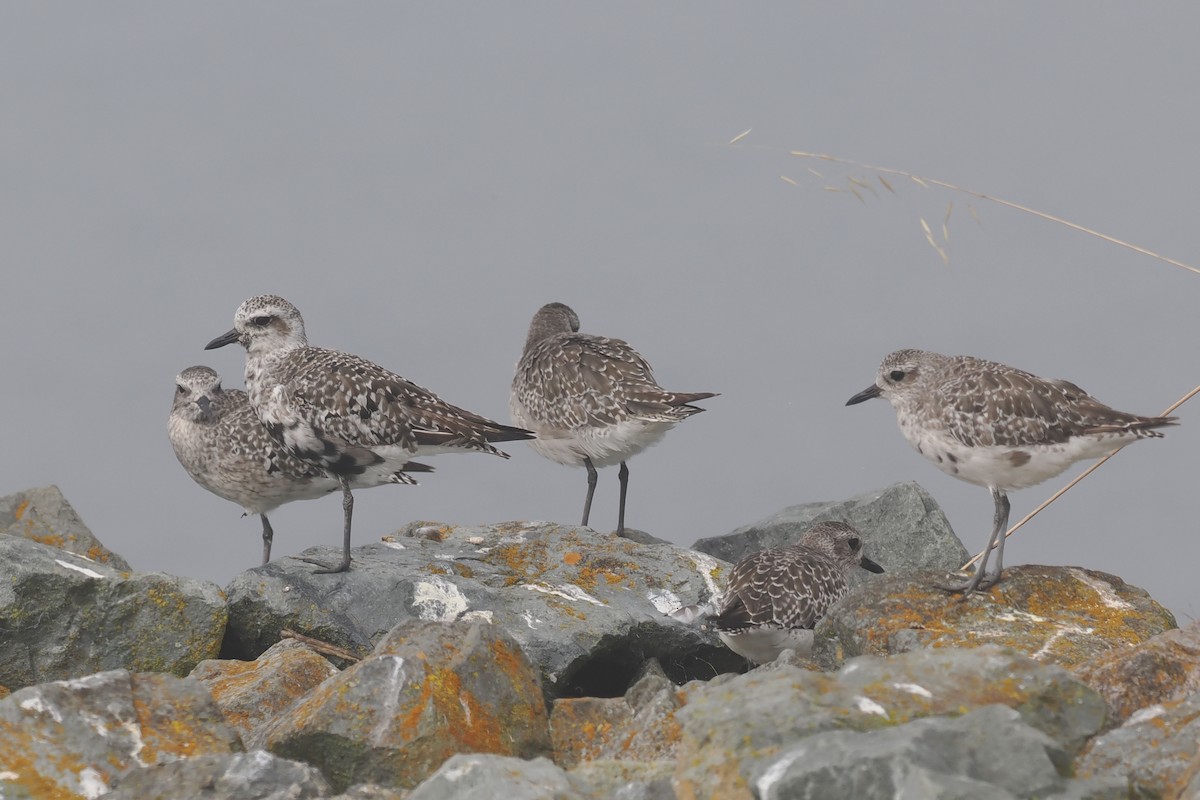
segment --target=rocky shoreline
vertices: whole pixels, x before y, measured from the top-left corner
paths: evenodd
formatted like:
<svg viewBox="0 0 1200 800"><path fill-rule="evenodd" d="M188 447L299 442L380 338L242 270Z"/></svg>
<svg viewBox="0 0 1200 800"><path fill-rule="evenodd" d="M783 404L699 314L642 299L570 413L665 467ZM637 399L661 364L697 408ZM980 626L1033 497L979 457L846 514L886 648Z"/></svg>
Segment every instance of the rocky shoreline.
<svg viewBox="0 0 1200 800"><path fill-rule="evenodd" d="M1143 591L1111 575L1076 567L1013 567L1001 585L962 604L929 584L966 560L966 552L932 499L916 484L902 484L839 502L792 507L731 534L680 547L632 532L627 539L553 523L517 522L471 527L417 521L376 543L356 548L350 573L313 576L310 565L287 557L238 575L227 587L160 573L137 573L95 539L55 487L29 490L0 500L0 798L326 798L644 800L711 798L1200 798L1200 624L1178 629L1171 615ZM857 585L817 626L812 664L788 657L752 670L706 629L671 618L672 609L709 600L738 557L788 541L826 518L853 523L886 574L856 576Z"/></svg>

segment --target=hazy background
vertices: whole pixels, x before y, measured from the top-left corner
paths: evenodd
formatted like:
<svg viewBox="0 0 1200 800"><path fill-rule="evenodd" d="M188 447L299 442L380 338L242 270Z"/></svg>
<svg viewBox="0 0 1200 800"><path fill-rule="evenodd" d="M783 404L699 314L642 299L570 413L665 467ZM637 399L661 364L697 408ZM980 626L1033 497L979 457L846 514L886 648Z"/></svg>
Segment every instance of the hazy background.
<svg viewBox="0 0 1200 800"><path fill-rule="evenodd" d="M1156 414L1196 384L1199 276L984 201L970 199L893 177L895 192L827 192L873 174L790 157L789 149L823 152L947 180L1056 214L1196 264L1200 5L1103 3L454 4L210 3L29 3L0 5L0 262L3 272L0 494L56 482L95 533L136 567L225 581L259 559L259 522L195 485L176 462L164 431L177 372L204 363L241 387L242 350L202 351L248 295L278 292L302 309L312 343L360 353L435 391L448 401L506 422L509 380L533 312L548 300L573 305L588 332L625 338L646 355L667 388L723 393L632 464L628 524L682 544L728 531L795 503L832 499L915 479L936 496L970 550L983 546L993 511L987 490L946 477L908 447L886 402L843 408L846 398L869 385L884 354L905 346L975 354L1075 382L1120 409ZM1196 617L1198 423L1188 405L1181 428L1124 452L1013 538L1007 563L1073 564L1110 571L1148 590L1185 620ZM515 444L512 459L444 455L420 487L385 487L357 494L354 541L362 545L417 518L468 524L530 518L578 522L586 478ZM341 509L337 497L294 504L274 512L277 557L340 541ZM592 522L601 531L616 526L616 469L602 470ZM1080 469L1012 497L1015 521ZM923 217L938 237L950 201L948 266L924 238Z"/></svg>

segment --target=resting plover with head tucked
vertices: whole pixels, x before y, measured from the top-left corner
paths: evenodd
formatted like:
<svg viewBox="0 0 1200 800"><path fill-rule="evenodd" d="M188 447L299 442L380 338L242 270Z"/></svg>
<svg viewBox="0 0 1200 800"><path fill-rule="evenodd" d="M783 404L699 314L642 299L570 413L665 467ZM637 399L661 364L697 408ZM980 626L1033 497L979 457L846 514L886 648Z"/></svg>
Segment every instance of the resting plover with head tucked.
<svg viewBox="0 0 1200 800"><path fill-rule="evenodd" d="M624 534L628 468L625 461L658 442L677 423L705 409L690 404L717 395L710 392L682 393L666 391L655 382L650 364L624 340L579 333L579 318L572 309L561 303L550 303L540 308L531 321L522 357L516 367L510 395L510 413L515 424L538 434L530 444L537 453L560 464L586 468L588 486L581 524L587 526L599 468L619 464L620 491L617 535Z"/></svg>
<svg viewBox="0 0 1200 800"><path fill-rule="evenodd" d="M245 391L222 389L220 376L208 366L191 366L177 376L172 409L168 421L168 435L177 459L196 483L214 494L243 508L246 514L258 514L261 520L263 545L262 564L269 563L274 530L266 514L291 501L319 498L339 489L338 479L320 469L288 454L270 437L249 403ZM402 468L386 476L371 476L384 483L415 484L415 480L404 472L431 472L432 467L409 461ZM353 488L375 485L352 480Z"/></svg>
<svg viewBox="0 0 1200 800"><path fill-rule="evenodd" d="M819 523L804 533L796 544L760 551L741 559L731 571L727 587L709 621L726 646L758 665L775 660L784 649L791 649L806 658L811 655L814 626L834 604L849 592L848 573L857 567L881 574L884 569L864 555L862 537L852 526L841 522L830 521Z"/></svg>
<svg viewBox="0 0 1200 800"><path fill-rule="evenodd" d="M1033 486L1057 475L1079 460L1097 458L1138 439L1163 437L1158 428L1176 423L1176 417L1145 417L1114 410L1066 380L1047 380L1005 365L968 356L948 356L908 348L888 355L880 365L875 384L848 399L847 406L880 396L892 403L902 434L917 451L953 477L989 488L994 500L993 530L973 576L965 582L941 587L967 595L981 587L988 588L1000 580L1009 510L1008 491ZM996 548L995 572L987 573L988 556Z"/></svg>
<svg viewBox="0 0 1200 800"><path fill-rule="evenodd" d="M275 295L260 295L244 301L236 312L234 329L208 343L207 350L237 342L246 348L245 378L250 403L271 437L291 455L335 477L344 497L343 555L340 563L330 566L305 558L320 567L318 573L340 572L349 568L353 499L351 488L382 483L416 456L453 452L479 452L509 457L490 443L532 438L531 432L503 425L447 403L433 393L369 361L347 353L309 346L300 312L289 302Z"/></svg>

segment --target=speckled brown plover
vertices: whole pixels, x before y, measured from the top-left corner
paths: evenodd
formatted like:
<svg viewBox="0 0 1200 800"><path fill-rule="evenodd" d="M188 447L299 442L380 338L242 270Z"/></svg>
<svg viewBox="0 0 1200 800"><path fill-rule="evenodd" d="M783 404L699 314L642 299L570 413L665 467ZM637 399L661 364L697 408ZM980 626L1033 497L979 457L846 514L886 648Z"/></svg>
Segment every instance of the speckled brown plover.
<svg viewBox="0 0 1200 800"><path fill-rule="evenodd" d="M655 382L650 364L624 340L579 333L579 318L572 309L561 303L550 303L539 309L532 319L521 359L517 365L510 395L510 411L515 424L538 434L529 444L541 455L560 464L586 468L588 486L581 523L587 526L599 468L619 464L620 491L617 534L624 534L628 469L626 461L658 441L677 423L704 410L691 404L717 395L710 392L683 393L666 391Z"/></svg>
<svg viewBox="0 0 1200 800"><path fill-rule="evenodd" d="M210 492L243 508L246 514L256 514L261 518L263 543L262 564L269 563L274 531L266 514L291 501L322 497L340 488L336 478L315 466L291 456L270 436L249 404L246 393L238 389L223 390L219 374L207 366L191 366L177 376L172 409L168 421L168 435L177 459L192 479ZM431 472L431 467L410 460L403 468L385 476L374 474L370 478L384 483L411 484L417 482L405 472ZM378 484L358 482L363 476L355 476L351 483L353 489Z"/></svg>
<svg viewBox="0 0 1200 800"><path fill-rule="evenodd" d="M717 606L717 612L708 620L726 646L758 665L773 661L787 648L807 657L811 654L814 627L834 603L849 592L847 576L855 567L878 573L884 569L864 555L862 537L856 529L842 522L829 521L819 523L804 533L795 544L760 551L741 559L730 573L728 585Z"/></svg>
<svg viewBox="0 0 1200 800"><path fill-rule="evenodd" d="M1010 509L1007 491L1033 486L1057 475L1077 461L1096 458L1139 439L1163 437L1157 429L1175 423L1175 417L1146 417L1114 410L1069 381L1044 379L1005 365L968 356L948 356L908 348L888 355L879 368L875 384L848 399L847 406L880 396L892 403L902 434L917 451L953 477L989 488L994 500L993 529L974 574L967 581L941 587L966 594L996 584L1001 578L1005 537ZM988 556L993 547L996 551L995 572L987 573Z"/></svg>
<svg viewBox="0 0 1200 800"><path fill-rule="evenodd" d="M491 443L532 438L530 431L503 425L447 403L433 393L363 358L334 350L308 346L302 315L289 301L275 295L260 295L244 301L236 312L234 328L208 343L207 350L238 342L246 349L245 378L250 404L271 437L291 455L335 477L344 497L343 555L340 563L331 566L306 558L319 567L318 573L340 572L349 568L353 497L351 491L356 485L379 485L415 457L450 452L479 452L508 457Z"/></svg>

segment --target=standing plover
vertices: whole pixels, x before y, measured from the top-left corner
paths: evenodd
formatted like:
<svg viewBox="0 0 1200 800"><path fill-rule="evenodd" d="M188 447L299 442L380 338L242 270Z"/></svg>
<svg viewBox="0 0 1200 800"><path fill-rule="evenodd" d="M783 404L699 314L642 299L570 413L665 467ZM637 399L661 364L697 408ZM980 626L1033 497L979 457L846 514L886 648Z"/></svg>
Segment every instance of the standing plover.
<svg viewBox="0 0 1200 800"><path fill-rule="evenodd" d="M382 483L416 456L450 452L481 452L508 457L490 443L532 438L531 432L499 424L445 402L429 391L369 361L347 353L308 346L302 316L292 304L277 295L260 295L244 301L236 312L234 329L206 344L207 350L238 342L246 348L245 378L250 403L271 437L291 455L335 477L343 493L344 522L342 562L332 566L306 558L321 568L318 573L340 572L349 568L353 498L351 488Z"/></svg>
<svg viewBox="0 0 1200 800"><path fill-rule="evenodd" d="M510 396L510 411L515 424L538 434L529 444L541 455L563 465L586 467L588 487L581 524L588 525L591 505L597 481L597 468L619 464L620 496L617 535L624 534L628 474L627 460L660 440L676 423L705 409L690 404L717 395L711 392L679 393L666 391L655 382L650 364L624 340L579 333L579 318L571 308L559 302L544 305L533 317L521 359L517 365Z"/></svg>
<svg viewBox="0 0 1200 800"><path fill-rule="evenodd" d="M1002 572L1003 550L1010 508L1006 491L1032 486L1057 475L1076 461L1099 457L1138 439L1163 437L1156 428L1174 424L1175 417L1144 417L1111 409L1068 381L1044 379L1005 365L968 356L948 356L908 348L888 355L880 365L875 384L847 400L847 406L882 396L893 405L902 434L917 451L952 476L990 489L995 505L993 529L973 576L967 582L941 587L966 594L998 583ZM996 550L995 573L986 574L988 557L993 546Z"/></svg>
<svg viewBox="0 0 1200 800"><path fill-rule="evenodd" d="M192 366L177 375L172 409L168 421L168 435L177 458L194 481L212 493L243 508L246 513L260 515L263 541L262 564L269 563L274 531L266 514L280 506L293 501L320 497L340 489L338 480L320 468L291 456L271 438L250 405L245 391L222 389L220 376L208 366ZM411 485L417 482L404 472L431 472L431 467L411 461L386 477L382 482ZM358 479L366 476L354 476L350 486L358 488L376 484L360 483Z"/></svg>
<svg viewBox="0 0 1200 800"><path fill-rule="evenodd" d="M772 661L785 649L792 649L806 657L811 656L813 629L829 608L849 592L848 573L857 566L879 574L884 569L864 555L861 534L848 524L830 521L819 523L804 533L796 544L760 551L741 559L730 573L728 585L717 606L717 613L708 619L726 646L758 665Z"/></svg>

